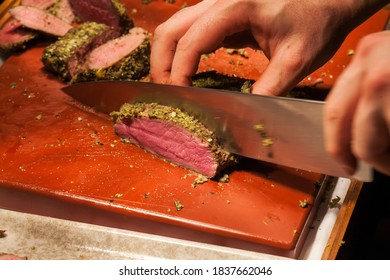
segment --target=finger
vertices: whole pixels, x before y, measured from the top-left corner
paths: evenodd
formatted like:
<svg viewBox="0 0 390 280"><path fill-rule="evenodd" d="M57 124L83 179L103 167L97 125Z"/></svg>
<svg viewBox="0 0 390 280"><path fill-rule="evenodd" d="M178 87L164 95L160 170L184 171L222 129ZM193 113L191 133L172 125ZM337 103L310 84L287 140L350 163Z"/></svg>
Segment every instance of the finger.
<svg viewBox="0 0 390 280"><path fill-rule="evenodd" d="M240 32L246 29L247 23L246 19L239 10L227 11L231 7L218 7L211 12L207 12L197 19L179 41L177 45L176 51L172 65L171 76L171 83L179 85L191 85L191 77L196 73L201 55L213 51L218 48L226 37L235 33ZM224 14L229 14L228 19Z"/></svg>
<svg viewBox="0 0 390 280"><path fill-rule="evenodd" d="M154 82L163 83L169 83L172 65L177 43L196 19L202 14L205 9L214 3L214 0L203 1L196 5L181 10L175 14L168 20L157 27L154 33L150 62L150 70L151 78Z"/></svg>
<svg viewBox="0 0 390 280"><path fill-rule="evenodd" d="M276 49L273 53L269 64L260 77L253 85L251 90L253 94L268 95L285 95L307 74L305 66L306 64L303 60L304 49L299 43L291 42L285 42L279 45L282 47Z"/></svg>
<svg viewBox="0 0 390 280"><path fill-rule="evenodd" d="M374 70L375 75L368 73L365 84L362 88L364 92L358 105L353 124L353 139L352 152L357 158L361 159L379 171L390 174L390 113L388 109L390 105L390 82L388 78L390 75L383 72L385 78L381 78Z"/></svg>
<svg viewBox="0 0 390 280"><path fill-rule="evenodd" d="M360 84L359 82L365 74L357 69L361 69L352 64L346 68L335 84L328 97L324 110L324 127L325 147L328 153L334 157L348 173L353 174L356 168L356 160L352 153L351 149L352 133L351 135L353 117L354 117L359 98L360 90Z"/></svg>

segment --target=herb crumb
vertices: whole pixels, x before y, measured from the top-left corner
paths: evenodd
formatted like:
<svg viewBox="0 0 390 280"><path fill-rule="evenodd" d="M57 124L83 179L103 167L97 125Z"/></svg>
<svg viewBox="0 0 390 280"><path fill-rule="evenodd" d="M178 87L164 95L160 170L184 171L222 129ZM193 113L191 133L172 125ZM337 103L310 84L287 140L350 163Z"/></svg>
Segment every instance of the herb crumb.
<svg viewBox="0 0 390 280"><path fill-rule="evenodd" d="M228 174L224 174L219 180L219 182L223 183L227 183L231 180L230 179Z"/></svg>
<svg viewBox="0 0 390 280"><path fill-rule="evenodd" d="M209 180L206 176L199 174L195 180L192 184L193 185L191 186L195 188L198 184L202 184L207 182Z"/></svg>
<svg viewBox="0 0 390 280"><path fill-rule="evenodd" d="M174 200L174 204L177 211L181 211L184 207L183 203L182 205L181 202L178 200Z"/></svg>
<svg viewBox="0 0 390 280"><path fill-rule="evenodd" d="M113 196L116 198L120 198L124 195L121 193L117 193Z"/></svg>
<svg viewBox="0 0 390 280"><path fill-rule="evenodd" d="M309 205L310 204L307 199L302 200L304 201L300 200L299 201L299 206L302 208L307 208Z"/></svg>
<svg viewBox="0 0 390 280"><path fill-rule="evenodd" d="M331 208L335 208L340 206L339 203L341 199L342 198L336 195L336 197L331 200L328 205L330 209Z"/></svg>

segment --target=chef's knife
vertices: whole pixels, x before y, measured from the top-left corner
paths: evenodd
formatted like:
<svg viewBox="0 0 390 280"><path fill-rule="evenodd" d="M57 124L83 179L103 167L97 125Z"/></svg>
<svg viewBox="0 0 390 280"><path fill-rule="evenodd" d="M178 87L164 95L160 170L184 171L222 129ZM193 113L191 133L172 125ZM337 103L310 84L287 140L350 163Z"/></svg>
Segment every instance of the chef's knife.
<svg viewBox="0 0 390 280"><path fill-rule="evenodd" d="M323 129L323 110L324 102L280 97L262 96L222 90L166 85L142 82L120 81L100 81L80 83L65 87L63 91L82 103L106 114L118 110L123 103L152 102L179 108L200 120L208 127L214 130L223 148L232 153L259 160L338 177L350 177L333 158L328 155L324 148ZM352 177L362 181L372 181L372 169L362 162L359 162L356 172Z"/></svg>

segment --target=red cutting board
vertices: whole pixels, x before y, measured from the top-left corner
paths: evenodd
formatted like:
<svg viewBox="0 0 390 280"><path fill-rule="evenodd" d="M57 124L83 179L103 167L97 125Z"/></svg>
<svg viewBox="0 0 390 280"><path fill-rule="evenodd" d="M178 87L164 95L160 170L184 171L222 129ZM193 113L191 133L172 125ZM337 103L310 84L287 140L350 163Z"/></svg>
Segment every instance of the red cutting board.
<svg viewBox="0 0 390 280"><path fill-rule="evenodd" d="M45 43L43 42L27 50L10 56L0 70L0 188L9 188L22 192L29 192L61 202L66 201L111 213L139 218L227 237L251 242L285 250L293 250L301 234L307 227L306 223L320 189L315 185L323 179L323 175L290 168L284 168L246 159L230 171L230 181L226 183L212 181L192 187L196 175L182 168L168 163L134 146L122 143L114 133L112 121L107 117L98 114L73 101L59 89L65 85L53 75L45 71L40 60ZM138 25L152 32L155 26L182 6L181 0L171 4L161 1L154 1L147 5L137 1L123 1ZM211 66L234 75L234 70L224 66L226 62L223 55L213 64L218 54L201 63L201 70ZM258 65L254 68L249 63L245 67L248 79L260 72ZM379 15L375 26L379 31L384 23L384 17ZM265 60L255 55L251 63ZM308 207L300 207L300 201L308 201ZM185 207L177 209L174 202L179 202Z"/></svg>

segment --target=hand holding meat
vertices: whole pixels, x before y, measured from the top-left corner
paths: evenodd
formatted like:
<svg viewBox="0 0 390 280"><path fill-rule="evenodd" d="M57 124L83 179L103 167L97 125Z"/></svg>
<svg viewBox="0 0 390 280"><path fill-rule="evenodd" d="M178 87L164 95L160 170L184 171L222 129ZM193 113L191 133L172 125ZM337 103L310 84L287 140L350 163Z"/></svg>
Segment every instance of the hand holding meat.
<svg viewBox="0 0 390 280"><path fill-rule="evenodd" d="M325 112L325 127L326 147L329 153L341 162L351 174L355 168L356 159L363 160L379 171L390 175L390 57L389 53L390 47L390 30L368 35L358 45L352 61L339 78L327 99L327 104Z"/></svg>
<svg viewBox="0 0 390 280"><path fill-rule="evenodd" d="M380 5L384 5L385 1L371 1L368 5L367 1L312 1L308 0L300 1L284 1L252 0L240 1L206 0L194 6L183 9L156 29L151 57L151 76L154 81L160 83L170 83L180 85L191 85L190 77L196 72L199 60L201 55L212 51L221 46L254 46L264 51L265 55L270 59L270 64L251 89L253 93L268 95L280 95L286 93L308 74L329 60L340 45L347 33L373 13Z"/></svg>

